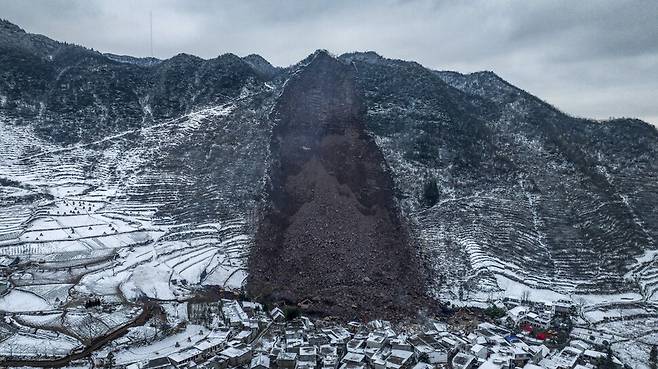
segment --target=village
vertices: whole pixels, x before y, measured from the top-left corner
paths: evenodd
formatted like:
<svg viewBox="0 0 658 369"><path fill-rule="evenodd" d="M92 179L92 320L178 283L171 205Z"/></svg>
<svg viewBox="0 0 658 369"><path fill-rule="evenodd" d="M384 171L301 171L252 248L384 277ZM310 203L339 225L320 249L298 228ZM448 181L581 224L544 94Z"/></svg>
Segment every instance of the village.
<svg viewBox="0 0 658 369"><path fill-rule="evenodd" d="M311 369L431 369L435 368L478 369L546 368L551 369L624 368L623 364L609 350L605 335L571 326L576 307L568 301L556 301L552 303L536 303L511 299L496 302L486 309L460 309L448 319L430 319L398 323L376 320L365 323L359 322L338 323L331 319L312 319L303 315L300 306L267 307L248 300L222 298L212 301L158 304L145 324L131 327L125 335L112 341L86 358L68 362L69 367L84 367L142 369L178 368ZM11 315L6 314L4 324L12 324Z"/></svg>

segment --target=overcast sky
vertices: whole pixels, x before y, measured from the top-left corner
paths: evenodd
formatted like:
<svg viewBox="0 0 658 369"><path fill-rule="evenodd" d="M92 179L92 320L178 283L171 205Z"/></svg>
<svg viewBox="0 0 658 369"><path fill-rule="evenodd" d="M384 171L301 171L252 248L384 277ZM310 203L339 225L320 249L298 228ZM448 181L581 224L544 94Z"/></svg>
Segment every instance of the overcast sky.
<svg viewBox="0 0 658 369"><path fill-rule="evenodd" d="M373 50L386 57L413 60L433 69L467 72L492 70L510 82L536 95L572 115L599 118L627 116L638 117L658 125L658 0L571 0L495 1L491 0L417 1L362 0L346 1L242 1L176 0L156 1L130 0L85 1L35 0L0 0L0 16L18 24L29 32L44 34L57 40L73 42L105 52L143 56L149 56L149 11L153 14L154 55L164 59L182 52L210 58L229 51L241 56L256 52L276 65L285 66L295 63L320 47L337 54L349 51Z"/></svg>

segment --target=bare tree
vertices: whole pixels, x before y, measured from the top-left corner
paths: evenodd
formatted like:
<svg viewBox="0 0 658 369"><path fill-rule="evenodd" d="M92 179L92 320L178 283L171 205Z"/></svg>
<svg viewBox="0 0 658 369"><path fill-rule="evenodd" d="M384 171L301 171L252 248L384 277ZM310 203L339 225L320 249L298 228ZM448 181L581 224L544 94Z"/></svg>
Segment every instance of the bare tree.
<svg viewBox="0 0 658 369"><path fill-rule="evenodd" d="M530 291L526 289L526 290L523 291L521 300L523 301L521 302L527 303L529 302L530 296L531 295Z"/></svg>

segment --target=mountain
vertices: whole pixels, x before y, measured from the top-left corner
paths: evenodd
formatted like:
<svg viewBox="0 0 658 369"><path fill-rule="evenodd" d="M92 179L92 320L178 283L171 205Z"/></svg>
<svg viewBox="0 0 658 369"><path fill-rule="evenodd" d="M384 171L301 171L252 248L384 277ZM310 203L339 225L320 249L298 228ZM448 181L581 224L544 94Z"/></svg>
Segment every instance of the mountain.
<svg viewBox="0 0 658 369"><path fill-rule="evenodd" d="M392 169L402 203L430 259L436 282L434 291L455 294L462 283L466 290L487 290L516 284L562 292L591 294L635 291L650 299L655 299L656 284L655 263L651 256L656 247L656 218L653 210L657 203L657 131L645 122L629 119L598 122L570 117L531 95L509 84L490 71L463 75L458 73L430 71L415 63L387 60L370 53L341 56L355 65L368 107L368 123ZM431 180L438 184L438 200L430 206L422 204L424 184Z"/></svg>
<svg viewBox="0 0 658 369"><path fill-rule="evenodd" d="M96 260L107 251L132 266L114 279L93 274L71 279L75 290L124 300L187 298L213 286L240 288L268 303L298 304L319 315L398 319L436 304L432 301L486 301L494 295L530 296L539 299L609 297L609 301L658 301L658 215L658 131L636 118L596 121L572 117L487 71L468 74L427 69L418 63L385 58L371 51L334 56L321 49L292 67L276 68L260 56L224 54L208 60L183 53L162 61L106 54L31 34L4 20L0 24L0 180L4 213L0 218L0 252L46 263L65 252L80 260ZM30 230L50 217L63 225L70 221L69 202L86 204L86 221L113 224L109 230L83 239L58 235L35 242ZM144 286L145 275L163 284Z"/></svg>
<svg viewBox="0 0 658 369"><path fill-rule="evenodd" d="M56 42L39 35L29 34L5 21L0 38L2 73L2 105L7 114L35 122L35 128L42 134L62 143L73 143L140 127L160 119L171 119L190 112L197 106L220 105L239 96L246 85L262 83L261 72L242 59L232 54L221 55L214 59L206 60L183 53L162 62L137 62L138 59L103 54L78 46Z"/></svg>

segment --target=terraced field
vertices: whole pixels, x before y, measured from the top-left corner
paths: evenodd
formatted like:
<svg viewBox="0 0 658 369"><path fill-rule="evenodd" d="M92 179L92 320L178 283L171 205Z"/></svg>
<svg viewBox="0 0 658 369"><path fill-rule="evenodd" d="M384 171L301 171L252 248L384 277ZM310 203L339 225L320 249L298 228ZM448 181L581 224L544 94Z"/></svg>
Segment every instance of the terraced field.
<svg viewBox="0 0 658 369"><path fill-rule="evenodd" d="M255 226L252 214L262 177L267 146L258 143L266 138L257 110L253 109L251 95L246 93L233 103L201 110L158 124L105 137L91 143L63 146L41 138L28 126L15 124L7 117L0 119L0 192L0 253L6 261L14 260L17 264L6 270L4 277L10 286L0 297L0 310L20 313L12 323L14 330L0 348L0 352L20 354L30 345L60 334L61 342L37 354L57 357L127 321L129 317L119 311L144 298L160 300L184 300L205 286L240 289L246 277L246 262ZM87 310L81 305L98 298L117 307L117 313L104 314ZM252 130L252 143L242 141L239 147L235 136L246 131ZM252 163L231 159L248 154L263 159ZM37 327L43 334L29 335L29 327ZM258 90L254 94L267 94L269 90Z"/></svg>

